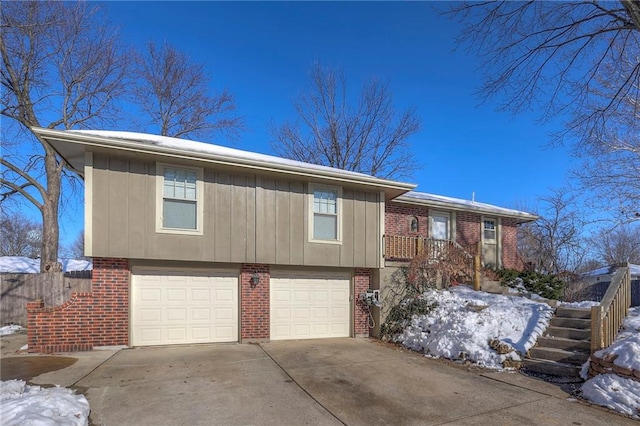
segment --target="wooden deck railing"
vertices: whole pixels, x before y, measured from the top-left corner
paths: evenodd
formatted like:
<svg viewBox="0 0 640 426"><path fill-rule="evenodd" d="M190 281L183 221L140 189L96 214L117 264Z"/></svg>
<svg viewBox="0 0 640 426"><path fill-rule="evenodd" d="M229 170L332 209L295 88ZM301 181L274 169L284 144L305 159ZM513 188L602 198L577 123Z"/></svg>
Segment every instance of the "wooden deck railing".
<svg viewBox="0 0 640 426"><path fill-rule="evenodd" d="M613 276L610 284L600 304L591 308L591 353L609 346L615 338L624 318L628 313L629 308L631 304L631 284L630 267L628 263L627 266L617 268Z"/></svg>
<svg viewBox="0 0 640 426"><path fill-rule="evenodd" d="M428 258L442 260L455 264L466 270L469 275L473 277L476 263L479 267L479 260L476 260L476 254L479 250L476 245L466 248L455 242L450 240L443 240L421 237L398 236L392 235L384 235L384 247L385 259L389 260L404 261L410 261L420 254L427 253Z"/></svg>

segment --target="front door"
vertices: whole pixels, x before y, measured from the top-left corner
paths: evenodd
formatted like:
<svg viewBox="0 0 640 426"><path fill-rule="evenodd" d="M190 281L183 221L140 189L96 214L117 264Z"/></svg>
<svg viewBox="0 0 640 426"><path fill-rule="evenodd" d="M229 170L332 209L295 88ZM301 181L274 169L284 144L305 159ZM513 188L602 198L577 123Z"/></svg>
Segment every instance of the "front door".
<svg viewBox="0 0 640 426"><path fill-rule="evenodd" d="M430 228L429 237L433 239L440 240L448 240L450 237L450 215L447 213L430 213Z"/></svg>
<svg viewBox="0 0 640 426"><path fill-rule="evenodd" d="M498 246L497 242L498 238L497 234L498 234L497 220L493 218L483 218L482 223L482 253L484 266L491 268L498 268Z"/></svg>

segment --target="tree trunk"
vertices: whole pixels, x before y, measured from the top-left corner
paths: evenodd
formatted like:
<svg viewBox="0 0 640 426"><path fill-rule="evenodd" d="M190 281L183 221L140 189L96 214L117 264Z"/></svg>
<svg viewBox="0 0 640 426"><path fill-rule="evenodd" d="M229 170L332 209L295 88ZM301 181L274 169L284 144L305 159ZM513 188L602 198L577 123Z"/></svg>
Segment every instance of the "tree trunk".
<svg viewBox="0 0 640 426"><path fill-rule="evenodd" d="M43 143L46 152L45 159L45 167L47 182L47 191L43 198L43 203L41 211L43 223L42 232L42 246L40 267L42 272L47 272L46 266L54 263L58 261L59 234L58 216L61 182L61 166L57 161L55 152L47 143ZM56 268L50 268L48 272L54 272Z"/></svg>

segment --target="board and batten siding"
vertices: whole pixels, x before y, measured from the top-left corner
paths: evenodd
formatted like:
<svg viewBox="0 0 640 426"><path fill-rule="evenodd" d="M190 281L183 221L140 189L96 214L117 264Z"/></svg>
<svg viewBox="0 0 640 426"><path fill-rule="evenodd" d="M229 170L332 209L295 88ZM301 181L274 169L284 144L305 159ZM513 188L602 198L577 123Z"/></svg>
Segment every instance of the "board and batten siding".
<svg viewBox="0 0 640 426"><path fill-rule="evenodd" d="M347 187L342 187L342 239L340 244L309 242L309 219L308 182L289 180L273 176L237 173L204 167L204 218L202 235L185 235L156 232L156 164L153 160L109 156L93 153L91 224L92 256L143 259L244 263L260 263L276 265L329 266L340 267L380 267L381 224L380 194Z"/></svg>

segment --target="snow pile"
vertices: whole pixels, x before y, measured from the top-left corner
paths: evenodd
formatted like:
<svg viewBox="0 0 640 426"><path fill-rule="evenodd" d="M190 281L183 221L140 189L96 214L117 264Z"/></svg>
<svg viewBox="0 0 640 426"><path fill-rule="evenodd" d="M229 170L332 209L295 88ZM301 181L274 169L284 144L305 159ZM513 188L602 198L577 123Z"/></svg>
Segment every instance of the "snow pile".
<svg viewBox="0 0 640 426"><path fill-rule="evenodd" d="M2 422L3 426L18 425L40 425L65 426L88 425L90 409L89 403L83 395L76 395L73 390L58 387L48 388L42 388L38 386L31 386L20 380L0 381L0 411L2 415Z"/></svg>
<svg viewBox="0 0 640 426"><path fill-rule="evenodd" d="M596 404L608 407L625 414L640 418L640 382L613 374L602 374L586 381L583 385L581 391L584 398ZM618 334L615 341L608 347L594 353L595 356L601 359L614 359L613 364L621 367L640 371L640 307L635 307L630 309L628 316L624 320L621 330ZM585 373L588 368L588 363L583 370Z"/></svg>
<svg viewBox="0 0 640 426"><path fill-rule="evenodd" d="M22 330L24 330L24 328L19 325L11 324L13 325L9 325L1 327L0 328L0 336L5 336L16 333Z"/></svg>
<svg viewBox="0 0 640 426"><path fill-rule="evenodd" d="M613 374L601 374L591 379L584 383L581 389L583 398L599 405L604 406L624 414L632 416L636 418L640 418L640 382Z"/></svg>
<svg viewBox="0 0 640 426"><path fill-rule="evenodd" d="M498 295L474 291L464 285L447 290L429 290L421 296L429 302L438 304L435 309L427 315L414 317L410 325L395 339L412 350L424 352L427 356L448 358L454 360L467 360L487 368L502 369L504 360L512 359L516 361L530 349L548 325L554 310L548 305L520 297ZM502 355L490 347L491 340L493 347L500 344Z"/></svg>
<svg viewBox="0 0 640 426"><path fill-rule="evenodd" d="M591 308L591 307L599 305L600 303L596 301L582 301L580 302L560 302L561 306L569 308Z"/></svg>
<svg viewBox="0 0 640 426"><path fill-rule="evenodd" d="M26 257L12 256L4 256L0 258L0 273L40 273L40 259L34 259ZM91 260L74 259L60 259L58 261L62 264L63 272L74 271L92 270L93 269Z"/></svg>

